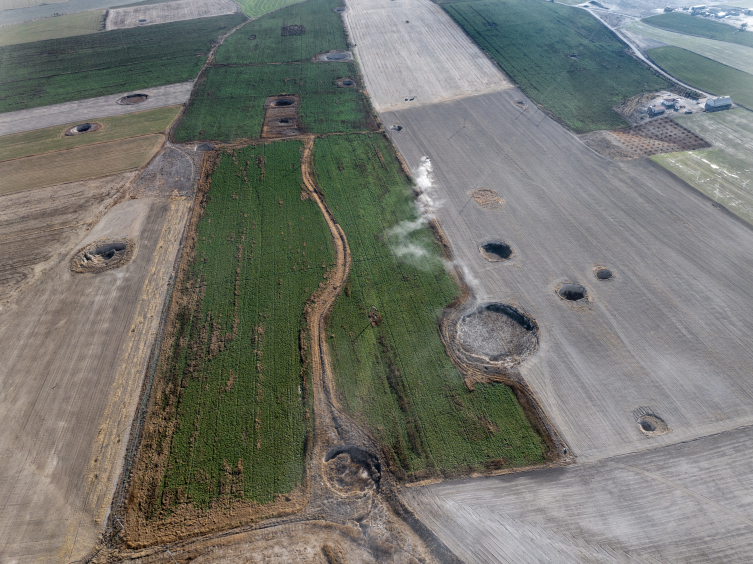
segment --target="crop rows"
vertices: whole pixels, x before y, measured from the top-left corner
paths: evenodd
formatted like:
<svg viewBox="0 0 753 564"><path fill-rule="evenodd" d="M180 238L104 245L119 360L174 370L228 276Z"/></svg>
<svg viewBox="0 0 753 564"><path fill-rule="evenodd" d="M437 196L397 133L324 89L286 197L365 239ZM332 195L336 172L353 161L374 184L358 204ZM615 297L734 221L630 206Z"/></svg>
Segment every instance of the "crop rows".
<svg viewBox="0 0 753 564"><path fill-rule="evenodd" d="M462 377L452 363L439 336L437 323L443 309L458 296L458 288L439 258L439 246L426 226L419 228L403 239L389 234L392 227L409 225L417 219L409 181L403 174L388 142L377 134L326 137L315 142L314 161L316 176L330 208L347 235L353 256L351 273L345 291L337 300L330 318L331 352L338 389L345 408L381 442L383 452L399 475L417 477L443 472L524 465L543 461L543 445L509 387L500 385L478 385L473 392L468 391ZM409 260L399 257L401 247L413 246L423 255Z"/></svg>
<svg viewBox="0 0 753 564"><path fill-rule="evenodd" d="M0 113L95 97L143 88L182 82L195 78L209 53L213 41L243 21L243 14L223 16L106 32L0 47L0 66L3 70L0 80Z"/></svg>
<svg viewBox="0 0 753 564"><path fill-rule="evenodd" d="M333 12L334 8L343 6L342 0L309 0L305 2L288 7L253 21L228 38L218 50L215 59L218 64L234 64L307 61L311 59L318 53L336 49L341 50L348 49L340 14ZM302 35L283 35L282 28L292 25L303 26L304 31Z"/></svg>
<svg viewBox="0 0 753 564"><path fill-rule="evenodd" d="M607 28L585 11L551 2L518 0L484 0L477 2L442 4L445 10L511 77L529 97L556 115L570 128L579 133L627 125L611 108L625 99L642 92L669 88L669 83L630 55L628 48Z"/></svg>
<svg viewBox="0 0 753 564"><path fill-rule="evenodd" d="M149 476L140 485L147 493L145 512L153 518L170 512L173 507L189 502L205 509L219 499L244 499L262 503L271 502L276 494L290 491L302 481L308 420L308 372L300 349L304 304L317 289L333 259L332 243L326 224L315 203L301 197L300 142L292 141L253 146L223 154L212 179L203 215L197 226L195 254L172 307L177 308L171 350L163 348L158 377L162 392L152 400L151 421L161 421L158 434L145 435L138 474ZM153 461L163 460L158 473L141 474ZM168 451L166 462L159 455Z"/></svg>

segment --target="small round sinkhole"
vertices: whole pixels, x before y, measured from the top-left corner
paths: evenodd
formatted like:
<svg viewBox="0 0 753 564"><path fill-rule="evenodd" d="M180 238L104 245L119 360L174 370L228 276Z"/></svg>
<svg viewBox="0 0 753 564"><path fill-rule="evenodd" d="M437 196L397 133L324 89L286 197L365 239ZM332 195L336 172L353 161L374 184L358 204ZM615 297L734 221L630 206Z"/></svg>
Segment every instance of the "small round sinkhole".
<svg viewBox="0 0 753 564"><path fill-rule="evenodd" d="M511 248L507 243L500 241L489 241L482 244L479 248L481 254L489 261L501 261L509 259L513 253Z"/></svg>
<svg viewBox="0 0 753 564"><path fill-rule="evenodd" d="M288 99L282 98L284 99L279 99L274 102L275 107L276 106L290 106L294 104L295 103L293 99Z"/></svg>
<svg viewBox="0 0 753 564"><path fill-rule="evenodd" d="M117 101L118 104L125 105L130 105L142 103L149 99L147 94L136 93L138 94L133 94L122 97Z"/></svg>
<svg viewBox="0 0 753 564"><path fill-rule="evenodd" d="M80 133L88 131L92 128L92 124L88 123L84 123L84 124L77 125L74 130L78 133Z"/></svg>
<svg viewBox="0 0 753 564"><path fill-rule="evenodd" d="M613 274L611 270L604 268L602 268L596 271L596 277L600 280L607 280L613 277Z"/></svg>
<svg viewBox="0 0 753 564"><path fill-rule="evenodd" d="M351 86L355 84L354 81L350 80L343 80L342 83L345 86Z"/></svg>
<svg viewBox="0 0 753 564"><path fill-rule="evenodd" d="M334 53L336 54L326 55L325 59L334 61L343 60L348 58L348 54L344 53Z"/></svg>
<svg viewBox="0 0 753 564"><path fill-rule="evenodd" d="M258 37L257 36L256 34L252 34L248 36L248 39L250 40L254 40Z"/></svg>
<svg viewBox="0 0 753 564"><path fill-rule="evenodd" d="M288 124L292 121L290 119L286 118L279 120L279 124Z"/></svg>
<svg viewBox="0 0 753 564"><path fill-rule="evenodd" d="M638 424L639 430L648 436L657 436L669 433L671 430L665 422L659 417L651 413L646 413L638 418Z"/></svg>
<svg viewBox="0 0 753 564"><path fill-rule="evenodd" d="M337 7L333 9L333 12L338 13L342 13L346 11L346 8L344 7Z"/></svg>
<svg viewBox="0 0 753 564"><path fill-rule="evenodd" d="M582 299L586 297L587 293L586 288L580 284L568 283L562 285L557 291L558 295L562 298L566 300L573 301L577 301Z"/></svg>
<svg viewBox="0 0 753 564"><path fill-rule="evenodd" d="M147 21L146 19L139 19L138 21L139 23L143 23Z"/></svg>

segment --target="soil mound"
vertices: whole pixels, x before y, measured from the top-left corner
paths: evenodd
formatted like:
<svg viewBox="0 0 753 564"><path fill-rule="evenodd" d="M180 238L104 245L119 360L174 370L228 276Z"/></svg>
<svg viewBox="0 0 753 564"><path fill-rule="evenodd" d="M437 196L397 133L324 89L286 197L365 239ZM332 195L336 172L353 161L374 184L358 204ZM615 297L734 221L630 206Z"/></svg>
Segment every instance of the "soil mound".
<svg viewBox="0 0 753 564"><path fill-rule="evenodd" d="M148 94L132 94L120 98L117 103L121 105L132 105L141 103L145 102L148 98Z"/></svg>
<svg viewBox="0 0 753 564"><path fill-rule="evenodd" d="M102 124L97 122L88 122L73 126L67 129L64 134L66 136L70 136L93 132L102 128Z"/></svg>
<svg viewBox="0 0 753 564"><path fill-rule="evenodd" d="M513 253L511 248L507 243L500 241L488 241L479 246L479 252L488 260L493 262L504 261L510 258Z"/></svg>
<svg viewBox="0 0 753 564"><path fill-rule="evenodd" d="M456 332L458 346L465 352L490 362L516 362L532 354L538 347L537 328L534 321L511 306L498 303L479 304L459 319Z"/></svg>
<svg viewBox="0 0 753 564"><path fill-rule="evenodd" d="M132 257L134 248L134 243L129 239L116 240L105 239L93 242L79 250L70 261L70 267L73 272L80 273L100 273L111 269L120 267L127 263Z"/></svg>
<svg viewBox="0 0 753 564"><path fill-rule="evenodd" d="M501 208L504 204L504 201L495 190L483 188L475 190L472 194L473 199L483 208L492 210Z"/></svg>
<svg viewBox="0 0 753 564"><path fill-rule="evenodd" d="M577 301L587 297L587 293L586 288L579 284L571 283L567 283L558 288L557 292L560 297L566 300L573 301Z"/></svg>

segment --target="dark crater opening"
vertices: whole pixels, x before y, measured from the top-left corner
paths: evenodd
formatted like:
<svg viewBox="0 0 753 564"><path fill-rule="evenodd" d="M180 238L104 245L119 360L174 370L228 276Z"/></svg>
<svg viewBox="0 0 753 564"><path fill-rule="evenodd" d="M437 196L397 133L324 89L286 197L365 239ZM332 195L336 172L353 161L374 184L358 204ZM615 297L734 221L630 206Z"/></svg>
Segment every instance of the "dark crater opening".
<svg viewBox="0 0 753 564"><path fill-rule="evenodd" d="M248 36L248 39L250 40L254 40L258 37L257 36L256 34L252 34Z"/></svg>
<svg viewBox="0 0 753 564"><path fill-rule="evenodd" d="M92 128L92 124L88 123L86 123L75 126L75 132L80 133L88 131Z"/></svg>
<svg viewBox="0 0 753 564"><path fill-rule="evenodd" d="M324 57L328 60L336 61L341 60L348 59L349 55L345 53L334 53L336 54L327 55Z"/></svg>
<svg viewBox="0 0 753 564"><path fill-rule="evenodd" d="M571 301L577 301L582 299L586 297L587 293L585 287L579 284L569 283L561 286L557 291L558 295L564 299Z"/></svg>
<svg viewBox="0 0 753 564"><path fill-rule="evenodd" d="M279 99L274 102L274 106L290 106L292 105L296 102L292 99L282 98L284 99Z"/></svg>
<svg viewBox="0 0 753 564"><path fill-rule="evenodd" d="M342 83L345 86L351 86L355 84L354 81L350 80L343 80Z"/></svg>
<svg viewBox="0 0 753 564"><path fill-rule="evenodd" d="M533 320L513 307L502 303L488 303L479 305L460 319L457 326L457 339L460 346L471 354L482 356L487 360L493 362L525 357L534 352L538 345L537 328Z"/></svg>
<svg viewBox="0 0 753 564"><path fill-rule="evenodd" d="M602 268L598 270L597 269L596 276L599 280L607 280L611 278L612 278L613 274L611 270L604 268Z"/></svg>
<svg viewBox="0 0 753 564"><path fill-rule="evenodd" d="M132 94L123 97L118 100L117 99L117 103L123 105L130 105L142 103L148 99L148 95L144 94Z"/></svg>
<svg viewBox="0 0 753 564"><path fill-rule="evenodd" d="M374 483L378 485L381 477L381 464L377 456L358 446L354 445L341 445L330 448L324 457L324 461L328 462L341 454L346 454L350 457L351 461L362 466L369 474Z"/></svg>
<svg viewBox="0 0 753 564"><path fill-rule="evenodd" d="M659 417L651 413L646 413L638 418L637 422L640 430L646 435L651 436L657 436L666 434L670 432L670 429L666 423Z"/></svg>
<svg viewBox="0 0 753 564"><path fill-rule="evenodd" d="M395 124L394 124L390 126L390 129L394 131L400 131L404 128L402 126Z"/></svg>
<svg viewBox="0 0 753 564"><path fill-rule="evenodd" d="M279 124L287 124L291 123L291 120L287 118L284 118L279 120Z"/></svg>
<svg viewBox="0 0 753 564"><path fill-rule="evenodd" d="M647 432L652 432L656 430L656 429L655 425L651 422L647 420L645 420L640 422L640 425L643 430Z"/></svg>
<svg viewBox="0 0 753 564"><path fill-rule="evenodd" d="M346 8L344 7L337 7L332 10L332 11L336 13L342 13L346 11Z"/></svg>
<svg viewBox="0 0 753 564"><path fill-rule="evenodd" d="M148 21L145 19L139 19L138 22L141 23Z"/></svg>
<svg viewBox="0 0 753 564"><path fill-rule="evenodd" d="M86 272L97 273L121 266L131 258L133 248L133 244L128 240L123 240L109 241L105 240L92 243L81 249L71 260L71 269L75 272Z"/></svg>
<svg viewBox="0 0 753 564"><path fill-rule="evenodd" d="M487 260L494 261L500 261L509 259L513 253L511 248L508 244L501 241L490 241L482 244L480 247L480 252Z"/></svg>

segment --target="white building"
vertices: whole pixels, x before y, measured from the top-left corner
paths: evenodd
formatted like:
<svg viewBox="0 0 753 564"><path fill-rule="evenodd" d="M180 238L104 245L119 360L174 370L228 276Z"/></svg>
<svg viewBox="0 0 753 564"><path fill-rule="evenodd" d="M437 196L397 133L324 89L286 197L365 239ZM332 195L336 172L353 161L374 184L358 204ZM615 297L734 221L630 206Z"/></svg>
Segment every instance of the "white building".
<svg viewBox="0 0 753 564"><path fill-rule="evenodd" d="M714 98L710 98L706 100L705 107L705 111L716 111L723 110L731 108L732 100L730 96L724 96L722 97Z"/></svg>

